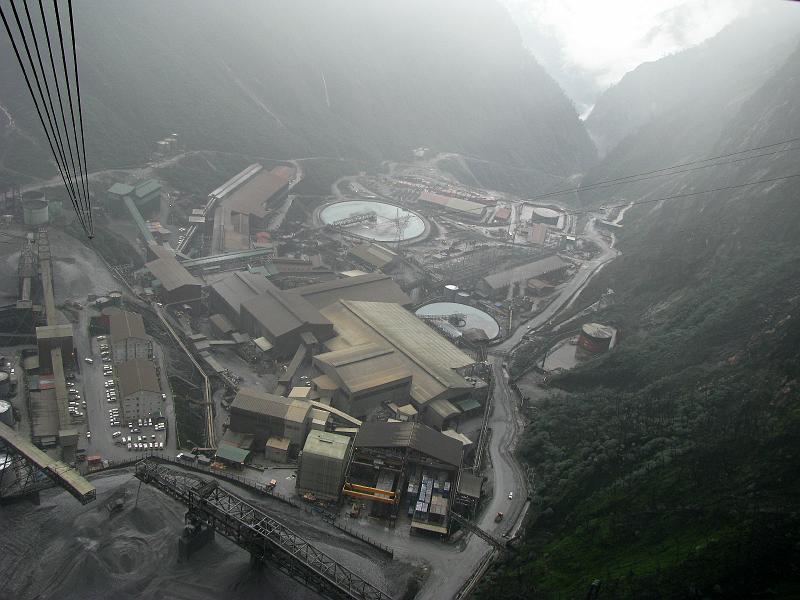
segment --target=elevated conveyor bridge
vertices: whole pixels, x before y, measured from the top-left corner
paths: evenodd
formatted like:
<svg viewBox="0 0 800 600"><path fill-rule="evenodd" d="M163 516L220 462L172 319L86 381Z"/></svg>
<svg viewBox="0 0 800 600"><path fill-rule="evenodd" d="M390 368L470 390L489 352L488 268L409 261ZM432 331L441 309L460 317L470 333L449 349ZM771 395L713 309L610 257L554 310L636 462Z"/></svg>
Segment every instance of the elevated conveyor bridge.
<svg viewBox="0 0 800 600"><path fill-rule="evenodd" d="M250 553L253 560L270 562L297 580L326 597L337 600L392 600L389 596L313 546L297 534L264 512L224 489L214 479L207 479L166 466L155 461L144 459L136 465L135 476L141 481L155 486L188 507L187 520L212 528Z"/></svg>
<svg viewBox="0 0 800 600"><path fill-rule="evenodd" d="M0 499L11 499L30 495L50 486L54 483L67 491L84 505L96 499L96 488L76 471L65 464L52 458L4 424L0 422Z"/></svg>

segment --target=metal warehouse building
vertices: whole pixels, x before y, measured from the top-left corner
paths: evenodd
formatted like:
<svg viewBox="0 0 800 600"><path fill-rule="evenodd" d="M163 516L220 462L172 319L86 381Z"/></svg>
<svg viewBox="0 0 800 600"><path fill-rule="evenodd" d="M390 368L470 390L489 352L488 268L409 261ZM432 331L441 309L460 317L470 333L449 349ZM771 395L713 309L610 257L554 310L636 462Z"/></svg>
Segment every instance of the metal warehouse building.
<svg viewBox="0 0 800 600"><path fill-rule="evenodd" d="M196 301L201 298L203 285L201 281L192 275L173 257L165 257L149 262L145 265L154 279L156 279L160 288L160 296L164 304L186 303Z"/></svg>
<svg viewBox="0 0 800 600"><path fill-rule="evenodd" d="M411 518L411 528L445 535L448 531L450 508L457 482L463 454L462 443L420 423L368 422L361 426L355 438L352 457L346 473L343 492L346 496L369 503L372 514L394 519L402 506Z"/></svg>
<svg viewBox="0 0 800 600"><path fill-rule="evenodd" d="M420 421L441 430L446 423L462 413L452 401L483 395L487 386L482 382L465 379L464 372L476 362L419 319L398 304L342 300L320 311L333 323L337 335L325 343L329 356L315 357L320 369L334 381L357 381L361 378L376 378L376 384L391 381L398 386L403 380L400 365L411 374L410 397L419 413ZM394 402L404 404L403 398L395 397ZM349 394L346 384L342 389L344 394ZM340 352L349 350L350 354Z"/></svg>
<svg viewBox="0 0 800 600"><path fill-rule="evenodd" d="M119 386L121 409L123 420L129 422L137 419L155 415L161 412L162 406L161 390L156 370L152 361L140 359L135 359L120 364L116 367L117 381Z"/></svg>
<svg viewBox="0 0 800 600"><path fill-rule="evenodd" d="M153 355L153 348L152 341L146 333L142 316L139 314L126 311L116 310L109 315L111 349L113 362L117 364L138 359L151 359Z"/></svg>
<svg viewBox="0 0 800 600"><path fill-rule="evenodd" d="M303 446L311 422L311 404L307 401L286 398L251 388L241 388L237 394L231 406L230 415L230 429L235 432L254 435L257 448L263 448L270 437L281 437L289 439L291 444L298 448Z"/></svg>
<svg viewBox="0 0 800 600"><path fill-rule="evenodd" d="M264 293L241 303L240 327L254 338L265 337L272 345L277 356L284 356L292 354L302 342L301 335L305 332L311 332L318 341L324 341L333 336L333 324L302 297L289 295L268 282Z"/></svg>
<svg viewBox="0 0 800 600"><path fill-rule="evenodd" d="M299 287L288 291L289 294L299 295L317 309L323 308L339 300L366 300L378 302L389 302L404 305L409 305L413 302L408 296L391 277L382 273L371 273L351 277L347 277L310 285Z"/></svg>
<svg viewBox="0 0 800 600"><path fill-rule="evenodd" d="M550 256L537 261L488 275L480 281L478 287L481 292L490 297L494 297L505 293L510 285L518 283L524 285L530 279L563 272L571 264L556 256Z"/></svg>

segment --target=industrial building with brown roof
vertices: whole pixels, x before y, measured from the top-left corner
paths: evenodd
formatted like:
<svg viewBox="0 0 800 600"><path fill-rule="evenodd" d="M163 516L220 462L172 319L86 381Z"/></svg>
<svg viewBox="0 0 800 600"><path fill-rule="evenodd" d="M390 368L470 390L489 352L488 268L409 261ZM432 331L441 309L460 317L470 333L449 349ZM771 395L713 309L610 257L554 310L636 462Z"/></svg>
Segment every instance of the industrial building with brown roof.
<svg viewBox="0 0 800 600"><path fill-rule="evenodd" d="M349 254L371 266L380 269L390 266L398 259L398 255L394 252L383 246L373 243L362 243L354 246L349 249Z"/></svg>
<svg viewBox="0 0 800 600"><path fill-rule="evenodd" d="M475 361L412 314L397 304L354 301L340 301L320 311L334 324L336 336L325 343L326 348L332 352L367 344L377 344L394 350L399 360L412 375L410 395L420 413L420 418L425 422L439 428L443 427L446 421L460 414L460 410L451 403L451 399L471 395L476 388L474 383L466 380L458 371L472 365ZM399 398L393 401L403 401Z"/></svg>
<svg viewBox="0 0 800 600"><path fill-rule="evenodd" d="M380 407L383 403L396 402L404 403L409 399L412 374L397 352L386 344L370 343L316 355L313 360L315 366L337 384L338 388L331 400L333 406L356 417L366 416L371 410Z"/></svg>
<svg viewBox="0 0 800 600"><path fill-rule="evenodd" d="M296 288L288 291L289 294L299 295L319 310L339 300L366 300L378 302L390 302L402 305L410 305L412 301L390 276L380 273L372 273L343 278Z"/></svg>
<svg viewBox="0 0 800 600"><path fill-rule="evenodd" d="M313 306L302 297L289 295L268 282L264 293L241 303L240 327L254 338L264 336L272 343L276 354L282 356L292 353L301 342L300 334L309 330L321 342L333 336L333 325Z"/></svg>
<svg viewBox="0 0 800 600"><path fill-rule="evenodd" d="M452 438L421 423L367 422L362 424L354 441L354 447L359 448L409 448L419 453L440 461L451 468L458 469L461 464L463 449L461 442Z"/></svg>
<svg viewBox="0 0 800 600"><path fill-rule="evenodd" d="M238 323L242 303L267 292L271 285L267 279L262 275L245 271L236 271L214 282L209 289L209 303L212 311L222 313L233 323Z"/></svg>
<svg viewBox="0 0 800 600"><path fill-rule="evenodd" d="M568 267L569 263L557 256L553 255L530 263L488 275L481 280L479 288L485 293L491 295L501 292L506 289L510 285L517 283L524 283L531 279L562 271Z"/></svg>
<svg viewBox="0 0 800 600"><path fill-rule="evenodd" d="M202 282L191 274L179 263L175 257L165 257L149 262L145 265L151 274L159 283L161 287L162 300L167 304L182 302L190 302L199 300L201 296Z"/></svg>
<svg viewBox="0 0 800 600"><path fill-rule="evenodd" d="M302 446L310 424L311 404L307 400L291 399L251 388L241 388L231 405L230 418L230 429L236 432L254 434L257 446L263 447L268 439L275 436L288 438L294 445Z"/></svg>

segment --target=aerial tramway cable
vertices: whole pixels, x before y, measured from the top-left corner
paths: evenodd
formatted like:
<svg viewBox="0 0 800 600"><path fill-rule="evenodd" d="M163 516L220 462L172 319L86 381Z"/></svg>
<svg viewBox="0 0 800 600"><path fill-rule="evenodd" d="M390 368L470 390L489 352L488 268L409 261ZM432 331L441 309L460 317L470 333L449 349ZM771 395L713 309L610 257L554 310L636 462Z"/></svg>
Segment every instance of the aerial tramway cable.
<svg viewBox="0 0 800 600"><path fill-rule="evenodd" d="M13 49L55 162L80 223L89 238L93 238L93 225L88 184L88 170L86 165L85 142L78 75L77 57L72 6L72 1L68 0L70 34L77 100L73 102L61 20L57 0L53 0L62 60L64 82L67 93L75 148L74 152L56 68L46 15L42 0L38 2L50 60L53 80L57 95L63 129L63 136L43 61L30 10L24 0L23 5L31 38L30 44L14 0L9 0L19 35L14 34L5 10L0 4L0 15ZM77 104L78 125L74 117ZM36 55L35 62L31 49L32 45ZM41 73L41 80L36 67L37 62Z"/></svg>

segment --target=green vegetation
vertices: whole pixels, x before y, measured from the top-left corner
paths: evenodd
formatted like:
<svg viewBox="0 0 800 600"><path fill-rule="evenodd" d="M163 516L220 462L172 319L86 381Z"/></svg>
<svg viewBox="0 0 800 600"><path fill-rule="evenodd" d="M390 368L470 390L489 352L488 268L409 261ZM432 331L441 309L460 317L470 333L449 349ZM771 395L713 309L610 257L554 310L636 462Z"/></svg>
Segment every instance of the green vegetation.
<svg viewBox="0 0 800 600"><path fill-rule="evenodd" d="M631 210L620 243L623 252L587 289L575 311L593 302L603 291L613 287L615 303L590 319L617 325L622 344L606 356L552 379L556 391L527 408L530 423L518 452L535 474L534 510L518 555L509 557L490 573L481 588L480 598L584 597L595 579L602 580L601 598L749 597L771 591L778 597L798 595L800 576L800 483L795 475L800 437L800 282L793 274L800 272L800 253L793 230L797 222L796 192L788 182L754 198L750 192L703 202L666 204L654 219L647 208ZM764 213L783 215L789 222L766 222L758 217Z"/></svg>

